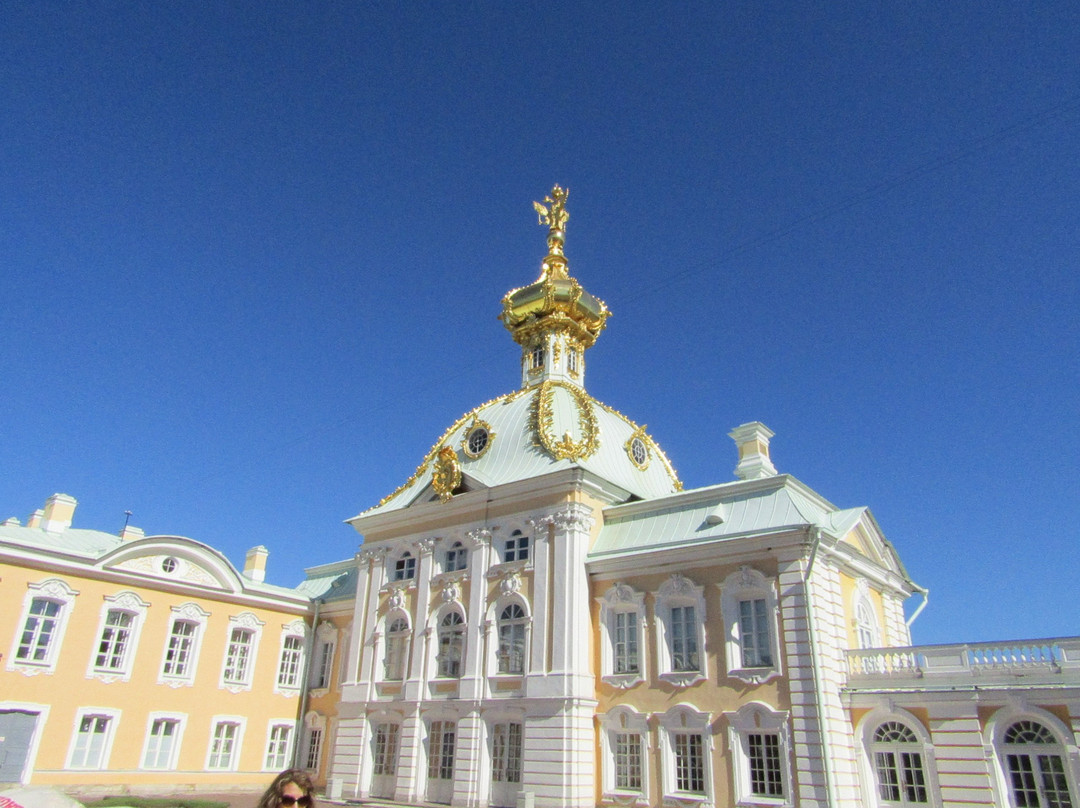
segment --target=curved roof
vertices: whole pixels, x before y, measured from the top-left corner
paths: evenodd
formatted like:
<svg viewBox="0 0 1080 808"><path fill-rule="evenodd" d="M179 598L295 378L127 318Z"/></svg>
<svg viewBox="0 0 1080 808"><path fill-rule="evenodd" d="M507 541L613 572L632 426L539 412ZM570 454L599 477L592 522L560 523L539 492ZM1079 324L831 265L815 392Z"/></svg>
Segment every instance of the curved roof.
<svg viewBox="0 0 1080 808"><path fill-rule="evenodd" d="M364 516L406 508L411 504L455 493L514 482L573 467L583 468L629 493L628 498L648 499L679 491L683 487L661 447L638 425L617 411L592 398L583 389L571 383L549 380L488 401L457 419L433 446L411 478L377 505L364 512ZM451 484L440 478L440 472L453 471L454 465L460 473ZM487 431L487 444L481 447L480 429Z"/></svg>

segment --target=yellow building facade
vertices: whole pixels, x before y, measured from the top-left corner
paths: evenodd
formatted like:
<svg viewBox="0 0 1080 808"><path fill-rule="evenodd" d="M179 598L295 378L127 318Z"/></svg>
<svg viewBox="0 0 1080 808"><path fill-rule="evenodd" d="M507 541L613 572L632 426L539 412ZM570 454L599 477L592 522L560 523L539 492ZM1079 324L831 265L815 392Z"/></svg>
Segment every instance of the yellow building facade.
<svg viewBox="0 0 1080 808"><path fill-rule="evenodd" d="M145 536L129 526L118 536L72 527L76 501L57 493L23 525L10 518L0 526L0 628L0 782L51 785L93 791L157 791L256 788L293 760L308 652L310 600L298 592L263 583L267 550L253 547L243 573L208 546L181 537Z"/></svg>

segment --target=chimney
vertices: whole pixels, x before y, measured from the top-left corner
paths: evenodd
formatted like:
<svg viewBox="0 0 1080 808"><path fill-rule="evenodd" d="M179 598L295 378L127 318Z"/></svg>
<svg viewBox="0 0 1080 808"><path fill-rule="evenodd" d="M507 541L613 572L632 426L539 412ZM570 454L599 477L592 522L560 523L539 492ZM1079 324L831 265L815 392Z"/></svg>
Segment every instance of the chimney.
<svg viewBox="0 0 1080 808"><path fill-rule="evenodd" d="M32 528L40 528L44 512L42 509L37 509L28 517L26 526Z"/></svg>
<svg viewBox="0 0 1080 808"><path fill-rule="evenodd" d="M125 525L118 535L124 541L131 541L144 538L145 534L142 528L129 525Z"/></svg>
<svg viewBox="0 0 1080 808"><path fill-rule="evenodd" d="M759 479L777 475L777 471L769 456L769 439L776 434L762 423L757 421L741 425L728 434L737 443L739 460L734 472L737 478L744 480Z"/></svg>
<svg viewBox="0 0 1080 808"><path fill-rule="evenodd" d="M46 500L41 526L47 532L61 532L71 526L74 512L78 501L73 497L57 492Z"/></svg>
<svg viewBox="0 0 1080 808"><path fill-rule="evenodd" d="M256 582L263 582L265 578L267 561L269 553L268 549L264 546L260 545L252 548L247 551L243 573L244 577Z"/></svg>
<svg viewBox="0 0 1080 808"><path fill-rule="evenodd" d="M20 521L15 517L10 517L0 524L1 525L6 527L21 526Z"/></svg>

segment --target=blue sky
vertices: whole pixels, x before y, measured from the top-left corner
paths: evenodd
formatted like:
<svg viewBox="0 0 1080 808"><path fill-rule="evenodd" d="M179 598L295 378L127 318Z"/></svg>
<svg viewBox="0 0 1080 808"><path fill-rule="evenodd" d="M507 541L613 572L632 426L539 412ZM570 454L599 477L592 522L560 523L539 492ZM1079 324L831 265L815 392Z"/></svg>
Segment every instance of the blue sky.
<svg viewBox="0 0 1080 808"><path fill-rule="evenodd" d="M0 279L5 307L0 353L0 517L25 517L56 490L79 498L76 526L118 531L127 509L146 532L186 535L221 549L237 564L255 543L271 548L269 581L295 585L304 567L351 556L358 537L341 521L372 505L406 479L444 429L466 410L518 386L518 349L497 319L502 293L536 278L545 240L530 206L557 182L570 188L567 252L572 272L615 313L589 357L588 391L650 429L690 488L733 479L732 427L756 419L774 428L773 461L842 507L869 505L931 602L913 628L917 643L1080 634L1075 597L1080 571L1077 305L1080 301L1080 6L1074 3L555 3L31 3L5 7L0 32Z"/></svg>

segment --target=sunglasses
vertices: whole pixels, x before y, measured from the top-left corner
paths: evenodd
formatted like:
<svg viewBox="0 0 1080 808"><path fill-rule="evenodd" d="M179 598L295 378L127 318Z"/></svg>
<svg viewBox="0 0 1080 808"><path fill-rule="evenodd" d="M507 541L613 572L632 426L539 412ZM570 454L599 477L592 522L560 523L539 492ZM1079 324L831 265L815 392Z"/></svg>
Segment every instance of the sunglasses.
<svg viewBox="0 0 1080 808"><path fill-rule="evenodd" d="M297 798L290 795L282 795L280 798L280 804L283 806L291 806L298 804L303 808L309 808L312 804L312 798L309 796L304 796Z"/></svg>

